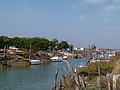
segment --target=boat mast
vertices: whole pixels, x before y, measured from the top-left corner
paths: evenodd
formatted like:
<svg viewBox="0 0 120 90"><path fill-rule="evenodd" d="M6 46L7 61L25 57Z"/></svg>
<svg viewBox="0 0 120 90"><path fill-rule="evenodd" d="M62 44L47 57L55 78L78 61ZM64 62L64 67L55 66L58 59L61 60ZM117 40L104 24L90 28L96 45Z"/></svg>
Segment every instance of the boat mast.
<svg viewBox="0 0 120 90"><path fill-rule="evenodd" d="M29 55L29 59L31 59L31 43L30 46Z"/></svg>
<svg viewBox="0 0 120 90"><path fill-rule="evenodd" d="M90 60L90 46L89 44L87 51L87 62L91 61Z"/></svg>
<svg viewBox="0 0 120 90"><path fill-rule="evenodd" d="M8 66L7 61L8 57L7 59L8 55L8 45L6 45L5 44L4 49L3 62L3 68L7 68Z"/></svg>

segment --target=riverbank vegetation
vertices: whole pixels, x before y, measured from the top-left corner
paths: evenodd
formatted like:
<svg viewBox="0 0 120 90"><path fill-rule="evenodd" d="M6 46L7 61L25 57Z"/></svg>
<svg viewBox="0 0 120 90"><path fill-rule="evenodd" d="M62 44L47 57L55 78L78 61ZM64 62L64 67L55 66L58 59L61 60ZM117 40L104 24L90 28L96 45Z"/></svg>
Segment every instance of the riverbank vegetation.
<svg viewBox="0 0 120 90"><path fill-rule="evenodd" d="M87 67L82 68L78 70L77 74L80 75L89 76L90 77L99 76L99 74L102 75L106 75L107 73L111 73L113 69L113 65L111 63L107 62L99 62L95 63L89 63L87 66Z"/></svg>
<svg viewBox="0 0 120 90"><path fill-rule="evenodd" d="M65 78L63 78L62 83L59 82L58 87L56 88L60 88L60 90L69 90L70 86L71 87L73 88L70 90L77 90L75 89L80 90L120 90L120 55L118 52L115 56L111 57L110 58L110 62L100 61L101 62L88 63L86 67L84 67L77 69L77 71L75 74L74 72L70 74ZM67 82L75 82L70 84ZM61 89L60 87L60 84L61 85ZM68 77L69 76L71 77Z"/></svg>
<svg viewBox="0 0 120 90"><path fill-rule="evenodd" d="M118 54L117 56L111 57L111 62L104 62L88 63L88 65L86 67L82 68L79 69L76 74L79 76L82 76L84 80L86 87L89 90L96 90L100 89L105 90L119 90L120 88L119 83L120 85L120 63L119 61L120 59Z"/></svg>

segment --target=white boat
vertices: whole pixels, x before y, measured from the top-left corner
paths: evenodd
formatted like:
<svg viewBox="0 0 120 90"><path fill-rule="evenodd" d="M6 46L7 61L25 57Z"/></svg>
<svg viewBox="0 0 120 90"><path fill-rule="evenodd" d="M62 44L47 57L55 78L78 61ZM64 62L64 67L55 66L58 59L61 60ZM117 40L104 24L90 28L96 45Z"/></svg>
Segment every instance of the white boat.
<svg viewBox="0 0 120 90"><path fill-rule="evenodd" d="M51 58L50 59L54 62L59 62L63 61L63 58L61 57L55 56Z"/></svg>
<svg viewBox="0 0 120 90"><path fill-rule="evenodd" d="M68 60L68 57L67 56L63 56L63 60Z"/></svg>
<svg viewBox="0 0 120 90"><path fill-rule="evenodd" d="M43 61L41 60L30 60L30 64L33 65L38 65L43 64Z"/></svg>
<svg viewBox="0 0 120 90"><path fill-rule="evenodd" d="M43 64L43 61L40 59L31 59L31 58L29 54L29 61L31 65L38 65ZM31 44L30 46L30 55L31 53Z"/></svg>

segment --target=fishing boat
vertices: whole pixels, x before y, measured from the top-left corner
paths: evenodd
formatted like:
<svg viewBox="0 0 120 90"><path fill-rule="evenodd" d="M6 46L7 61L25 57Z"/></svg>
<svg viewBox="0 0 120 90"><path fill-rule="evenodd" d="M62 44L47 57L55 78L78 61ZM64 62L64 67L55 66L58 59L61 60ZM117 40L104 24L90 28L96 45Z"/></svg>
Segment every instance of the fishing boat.
<svg viewBox="0 0 120 90"><path fill-rule="evenodd" d="M51 61L54 62L62 62L63 60L63 58L61 57L55 56L49 59L53 60Z"/></svg>
<svg viewBox="0 0 120 90"><path fill-rule="evenodd" d="M31 55L30 55L29 56L29 61L31 65L38 65L43 64L43 61L39 58L31 59ZM31 44L30 46L30 54L31 54Z"/></svg>
<svg viewBox="0 0 120 90"><path fill-rule="evenodd" d="M37 60L30 60L30 64L33 65L38 65L43 64L43 61L39 59Z"/></svg>

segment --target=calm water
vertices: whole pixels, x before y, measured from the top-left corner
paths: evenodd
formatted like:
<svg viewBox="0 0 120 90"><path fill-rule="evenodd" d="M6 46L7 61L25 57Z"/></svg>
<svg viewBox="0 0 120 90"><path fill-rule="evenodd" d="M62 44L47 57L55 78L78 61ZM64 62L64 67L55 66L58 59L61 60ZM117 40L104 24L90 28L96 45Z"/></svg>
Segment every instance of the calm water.
<svg viewBox="0 0 120 90"><path fill-rule="evenodd" d="M63 74L67 75L67 73L71 70L69 70L67 65L66 62L54 62L56 63L52 63L44 65L36 65L28 67L12 69L0 69L0 90L50 90L51 86L53 86L54 80L54 76L56 69L59 69L59 72L58 79L60 79L62 75ZM69 62L71 66L75 67L81 65L85 65L86 61L86 59L84 58L82 59L78 59L70 60Z"/></svg>

